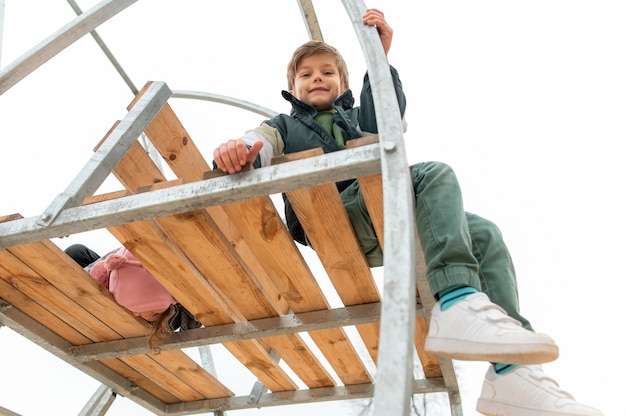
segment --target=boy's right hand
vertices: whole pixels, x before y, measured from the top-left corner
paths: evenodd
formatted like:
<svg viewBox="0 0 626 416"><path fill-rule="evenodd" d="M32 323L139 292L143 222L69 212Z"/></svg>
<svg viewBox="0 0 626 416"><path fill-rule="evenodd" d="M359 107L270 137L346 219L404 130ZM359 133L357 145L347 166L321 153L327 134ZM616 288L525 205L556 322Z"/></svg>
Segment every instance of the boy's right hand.
<svg viewBox="0 0 626 416"><path fill-rule="evenodd" d="M263 141L257 141L248 149L246 143L241 139L231 139L217 147L214 151L214 160L218 168L223 172L231 174L241 171L242 167L247 164L255 161L263 145Z"/></svg>

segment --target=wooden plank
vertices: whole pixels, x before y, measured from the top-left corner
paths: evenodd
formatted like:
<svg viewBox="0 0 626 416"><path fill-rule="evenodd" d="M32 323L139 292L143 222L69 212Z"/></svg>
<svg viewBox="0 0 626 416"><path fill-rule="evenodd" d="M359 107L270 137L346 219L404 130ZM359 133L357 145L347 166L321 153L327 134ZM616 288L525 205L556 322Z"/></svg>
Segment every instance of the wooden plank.
<svg viewBox="0 0 626 416"><path fill-rule="evenodd" d="M149 359L151 358L144 355L142 356L135 356L125 357L124 362L143 374L150 374L152 381L162 389L167 391L176 397L177 401L184 402L199 400L204 397L190 385L186 383L181 382L176 371L172 373L160 365L158 361ZM186 367L181 367L181 371L186 371Z"/></svg>
<svg viewBox="0 0 626 416"><path fill-rule="evenodd" d="M28 294L23 292L9 283L13 274L3 267L0 259L0 297L11 304L19 310L29 316L42 325L46 326L58 335L76 345L81 345L90 343L89 339L64 321L34 300L30 298Z"/></svg>
<svg viewBox="0 0 626 416"><path fill-rule="evenodd" d="M123 361L116 359L106 359L99 361L112 370L123 376L135 385L139 386L144 390L163 402L169 404L178 403L181 401L166 388L164 388L153 381L152 379L145 376L142 368L136 369L130 366Z"/></svg>
<svg viewBox="0 0 626 416"><path fill-rule="evenodd" d="M182 367L177 356L181 353L178 351L163 351L157 355L151 354L151 357L157 361L162 367L171 373L176 375L185 383L191 386L200 393L202 398L220 398L234 396L231 391L223 387L221 383L212 375L208 373L199 365L194 361L189 361ZM210 383L206 383L207 375L213 381Z"/></svg>
<svg viewBox="0 0 626 416"><path fill-rule="evenodd" d="M310 188L304 188L287 192L287 196L306 233L313 247L343 303L347 306L380 301L380 295L364 255L357 240L340 198L335 184L325 184ZM373 360L377 361L379 323L356 326Z"/></svg>

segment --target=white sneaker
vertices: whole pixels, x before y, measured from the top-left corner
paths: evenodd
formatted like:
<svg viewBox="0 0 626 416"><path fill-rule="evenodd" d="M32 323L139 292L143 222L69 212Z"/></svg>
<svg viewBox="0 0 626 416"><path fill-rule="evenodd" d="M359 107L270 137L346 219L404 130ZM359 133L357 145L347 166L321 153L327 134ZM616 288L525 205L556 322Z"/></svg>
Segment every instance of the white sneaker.
<svg viewBox="0 0 626 416"><path fill-rule="evenodd" d="M539 364L532 366L521 366L504 375L497 375L492 366L488 369L483 385L482 392L476 407L477 411L484 415L495 416L603 416L602 412L598 410L579 403L568 393L560 389L556 381L546 376Z"/></svg>
<svg viewBox="0 0 626 416"><path fill-rule="evenodd" d="M520 322L508 316L502 308L490 301L486 294L479 291L456 303L442 312L438 301L432 310L429 331L425 344L426 350L440 356L459 360L482 361L516 364L520 365L545 363L554 360L559 356L558 347L550 336L525 329Z"/></svg>

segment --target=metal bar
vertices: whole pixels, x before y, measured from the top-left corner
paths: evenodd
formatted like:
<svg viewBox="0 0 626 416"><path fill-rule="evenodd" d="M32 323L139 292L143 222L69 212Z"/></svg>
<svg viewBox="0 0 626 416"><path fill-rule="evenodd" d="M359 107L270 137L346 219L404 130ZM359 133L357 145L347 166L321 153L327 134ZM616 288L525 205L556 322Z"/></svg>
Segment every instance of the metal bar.
<svg viewBox="0 0 626 416"><path fill-rule="evenodd" d="M93 29L90 33L103 52L130 89L133 95L137 95L139 91L130 78L126 73L119 63L110 50L106 45L98 33ZM73 0L67 0L67 1L77 15L79 16L83 13L77 3Z"/></svg>
<svg viewBox="0 0 626 416"><path fill-rule="evenodd" d="M40 217L36 224L43 226L49 226L64 209L80 205L85 197L92 195L110 174L114 168L167 101L172 93L164 82L154 82L123 119L64 191L58 195Z"/></svg>
<svg viewBox="0 0 626 416"><path fill-rule="evenodd" d="M13 412L1 406L0 407L0 416L21 416L20 414Z"/></svg>
<svg viewBox="0 0 626 416"><path fill-rule="evenodd" d="M298 4L309 36L309 39L314 40L318 40L323 41L323 38L319 24L314 7L311 0L298 0Z"/></svg>
<svg viewBox="0 0 626 416"><path fill-rule="evenodd" d="M254 404L258 404L262 397L269 389L260 381L256 381L252 388L250 393L248 396L248 403ZM281 360L280 356L278 354L275 350L270 349L269 354L272 359L277 363Z"/></svg>
<svg viewBox="0 0 626 416"><path fill-rule="evenodd" d="M87 403L80 412L78 416L101 416L105 415L108 410L111 406L117 395L112 391L112 389L103 384L98 389Z"/></svg>
<svg viewBox="0 0 626 416"><path fill-rule="evenodd" d="M236 410L285 405L292 405L330 401L360 399L372 397L375 389L375 384L360 384L354 385L307 389L263 394L257 403L248 403L248 396L240 396L222 399L213 399L171 404L167 406L167 414L172 416L204 413L219 410ZM440 392L445 392L445 386L441 378L433 378L425 380L414 380L411 385L411 394L418 394Z"/></svg>
<svg viewBox="0 0 626 416"><path fill-rule="evenodd" d="M217 377L217 372L209 345L202 345L198 347L198 348L203 368L213 376Z"/></svg>
<svg viewBox="0 0 626 416"><path fill-rule="evenodd" d="M37 224L37 218L18 219L0 223L0 250L14 245L65 236L86 231L195 210L256 197L269 195L313 185L380 173L380 160L378 144L373 144L356 148L240 173L176 186L89 205L63 209L52 224L43 228Z"/></svg>
<svg viewBox="0 0 626 416"><path fill-rule="evenodd" d="M1 95L24 78L60 52L98 26L137 1L138 0L104 0L66 25L31 49L19 58L0 71L0 95Z"/></svg>
<svg viewBox="0 0 626 416"><path fill-rule="evenodd" d="M203 368L209 372L212 375L217 378L217 372L215 367L214 362L209 345L203 345L198 347ZM214 416L224 416L225 413L221 410L217 410L213 412Z"/></svg>
<svg viewBox="0 0 626 416"><path fill-rule="evenodd" d="M426 317L427 321L430 321L430 316L435 300L430 290L429 284L426 278L426 266L421 245L420 240L416 238L415 243L415 250L416 254L415 263L415 270L416 282L422 305L421 315ZM456 373L453 363L451 359L439 357L439 361L443 379L448 391L448 395L451 411L451 416L462 416L462 401Z"/></svg>
<svg viewBox="0 0 626 416"><path fill-rule="evenodd" d="M158 415L164 414L165 404L146 391L139 388L130 381L116 373L97 361L85 363L75 359L69 352L73 345L50 330L14 307L9 303L0 298L0 323L9 327L26 338L83 372L104 384L109 386L118 393L129 398Z"/></svg>
<svg viewBox="0 0 626 416"><path fill-rule="evenodd" d="M278 114L278 112L256 104L243 100L222 95L204 92L180 90L174 90L172 94L172 98L183 98L201 100L219 103L236 107L256 113L266 117L271 118Z"/></svg>
<svg viewBox="0 0 626 416"><path fill-rule="evenodd" d="M384 193L385 253L383 304L381 323L378 367L373 412L374 416L400 416L409 414L411 390L415 310L413 299L415 292L415 246L416 236L413 192L403 140L402 121L387 61L376 28L362 24L362 17L366 10L363 0L342 0L350 17L363 50L370 78L381 145L381 167Z"/></svg>
<svg viewBox="0 0 626 416"><path fill-rule="evenodd" d="M380 302L333 309L284 315L278 317L264 318L248 321L182 331L172 334L162 340L160 346L163 351L240 341L289 334L371 323L379 321L381 306ZM116 358L124 356L151 353L150 349L146 345L145 336L72 347L70 351L75 360L86 361Z"/></svg>

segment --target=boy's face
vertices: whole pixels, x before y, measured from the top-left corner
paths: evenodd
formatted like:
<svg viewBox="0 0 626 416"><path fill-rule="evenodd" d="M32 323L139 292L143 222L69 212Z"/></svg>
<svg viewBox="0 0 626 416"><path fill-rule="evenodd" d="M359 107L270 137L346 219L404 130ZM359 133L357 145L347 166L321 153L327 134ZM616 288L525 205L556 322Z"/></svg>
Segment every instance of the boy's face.
<svg viewBox="0 0 626 416"><path fill-rule="evenodd" d="M334 57L328 54L317 54L302 59L295 74L294 85L293 90L289 90L296 98L312 106L319 111L332 110L332 104L338 96L345 92L347 88L341 79L339 71Z"/></svg>

